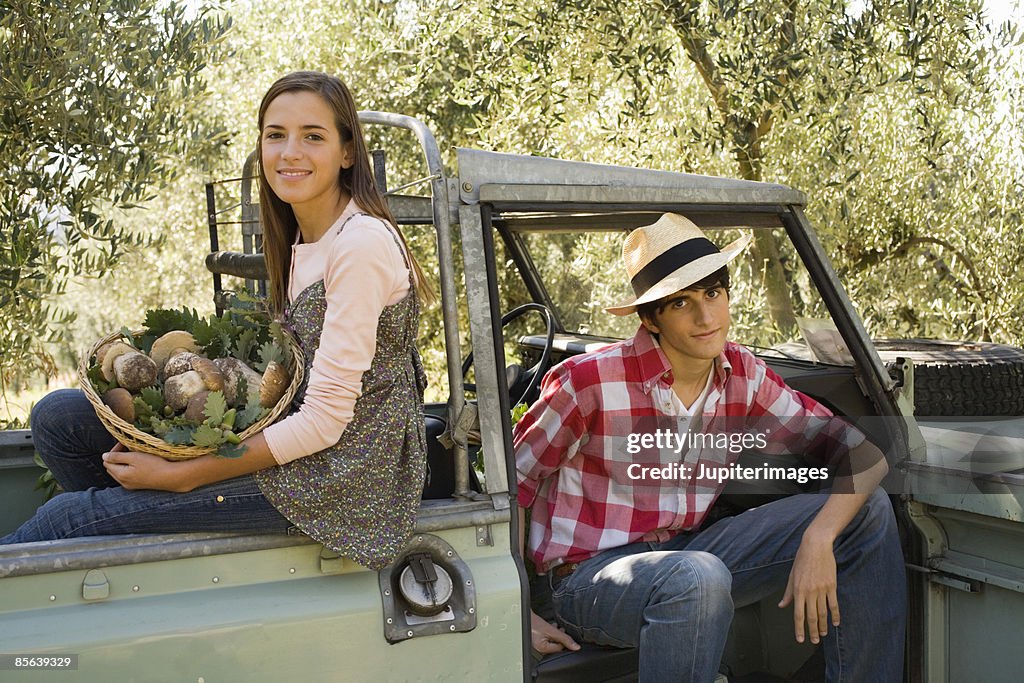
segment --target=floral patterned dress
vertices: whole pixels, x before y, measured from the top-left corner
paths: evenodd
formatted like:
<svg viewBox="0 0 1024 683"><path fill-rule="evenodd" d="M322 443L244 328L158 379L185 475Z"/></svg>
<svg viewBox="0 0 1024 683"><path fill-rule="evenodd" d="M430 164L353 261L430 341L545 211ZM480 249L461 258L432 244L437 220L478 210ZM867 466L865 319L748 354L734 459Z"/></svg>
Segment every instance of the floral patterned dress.
<svg viewBox="0 0 1024 683"><path fill-rule="evenodd" d="M255 477L265 497L301 531L336 552L376 571L394 561L412 533L425 477L426 446L422 404L426 380L416 345L419 308L410 268L410 288L404 299L385 307L378 321L375 353L370 368L362 376L362 393L355 403L354 415L337 444L308 456L257 472ZM285 320L296 336L305 355L306 379L293 400L292 412L301 405L324 323L326 304L324 281L320 280L301 291L286 311Z"/></svg>

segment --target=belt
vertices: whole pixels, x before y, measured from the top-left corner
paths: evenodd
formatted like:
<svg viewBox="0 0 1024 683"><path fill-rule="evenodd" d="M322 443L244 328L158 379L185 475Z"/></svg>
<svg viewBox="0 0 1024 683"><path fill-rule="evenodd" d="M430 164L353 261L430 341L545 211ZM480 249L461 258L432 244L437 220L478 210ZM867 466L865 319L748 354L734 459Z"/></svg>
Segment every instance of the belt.
<svg viewBox="0 0 1024 683"><path fill-rule="evenodd" d="M574 563L566 563L558 566L549 571L554 578L563 579L570 575L579 567L579 563L572 562Z"/></svg>

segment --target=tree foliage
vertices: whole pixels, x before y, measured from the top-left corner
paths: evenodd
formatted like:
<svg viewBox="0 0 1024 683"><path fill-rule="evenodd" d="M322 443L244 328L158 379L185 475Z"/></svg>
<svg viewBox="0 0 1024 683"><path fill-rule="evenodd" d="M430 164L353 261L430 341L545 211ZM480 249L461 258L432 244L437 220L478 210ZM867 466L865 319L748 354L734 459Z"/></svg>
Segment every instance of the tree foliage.
<svg viewBox="0 0 1024 683"><path fill-rule="evenodd" d="M591 93L582 113L608 102L620 107L604 143L628 162L642 148L654 166L673 168L679 159L690 170L787 183L808 192L811 212L827 236L844 242L834 255L852 290L863 295L864 313L878 333L1012 339L1021 339L1020 325L1008 325L1011 298L995 292L1020 292L1023 281L1005 266L1016 262L1020 243L1012 229L1020 223L1021 157L1006 166L1003 145L1012 144L1013 121L998 116L999 104L1014 96L1006 78L1012 49L1021 43L1015 26L989 26L979 1L869 2L858 8L844 1L660 0L656 2L554 1L527 23L532 8L510 7L507 22L523 29L513 42L544 80L544 98L517 97L517 102L533 102L540 119L519 113L516 126L548 123L542 142L557 128L575 128L576 106L558 107ZM783 284L791 279L778 236L759 231L749 257L771 294L766 301L776 327L791 330L807 303ZM1002 227L1001 231L960 230L965 214ZM647 140L660 138L675 144L655 151ZM908 290L920 295L908 300L888 293ZM482 77L507 89L506 78ZM732 160L732 169L719 164L722 154ZM535 74L516 84L536 81Z"/></svg>
<svg viewBox="0 0 1024 683"><path fill-rule="evenodd" d="M198 120L228 122L219 175L236 175L256 139L255 117L259 96L281 74L304 67L336 73L349 83L361 108L403 112L425 120L445 150L460 146L785 183L808 194L807 212L874 336L926 336L1024 343L1024 274L1017 267L1024 256L1021 222L1024 164L1018 141L1024 137L1024 75L1016 26L991 26L976 0L882 0L865 2L776 0L360 0L307 2L300 13L290 1L235 4L236 27L226 39L234 57L205 72L211 88ZM150 285L142 297L149 306L210 305L200 252L203 248L201 178L183 173L157 199L127 215L136 232L149 228L172 236L152 259L136 252L112 280L169 283L162 291ZM607 297L616 282L617 262L584 256L592 238L550 244L541 266L573 277L552 286L573 291L582 305ZM371 148L388 148L391 186L422 177L421 157L410 135L370 129ZM116 306L101 307L106 292L95 282L75 305L99 332L126 324L145 307L121 292ZM792 280L791 257L780 242L765 235L745 266L764 278ZM790 327L793 316L814 313L799 286L788 297L764 302L770 313L740 324ZM425 359L438 377L443 366L439 311L425 314L421 339ZM510 307L526 297L511 264L498 275ZM434 260L430 231L409 229L410 242L428 268ZM193 141L192 125L180 117L177 130ZM601 275L585 282L584 268Z"/></svg>
<svg viewBox="0 0 1024 683"><path fill-rule="evenodd" d="M156 246L161 238L127 229L119 221L118 214L146 202L183 167L182 160L195 161L211 154L219 136L215 121L201 105L207 86L200 74L215 56L228 23L204 11L188 17L182 4L155 0L92 0L70 3L5 0L0 8L0 267L0 371L4 384L32 369L53 367L46 343L57 341L75 313L54 304L72 277L81 274L96 277L108 272L125 252Z"/></svg>

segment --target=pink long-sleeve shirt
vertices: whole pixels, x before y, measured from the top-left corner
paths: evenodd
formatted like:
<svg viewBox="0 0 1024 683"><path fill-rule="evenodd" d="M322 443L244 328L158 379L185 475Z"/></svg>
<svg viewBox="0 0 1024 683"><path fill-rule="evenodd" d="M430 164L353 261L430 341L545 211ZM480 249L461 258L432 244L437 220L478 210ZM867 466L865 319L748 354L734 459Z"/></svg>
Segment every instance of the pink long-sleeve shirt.
<svg viewBox="0 0 1024 683"><path fill-rule="evenodd" d="M361 392L363 373L369 369L376 349L377 324L384 307L399 302L408 292L410 284L408 267L390 229L379 219L369 216L356 216L340 229L352 214L363 211L352 199L329 230L315 243L300 243L301 235L292 249L292 264L288 295L290 303L305 289L323 279L327 305L320 345L314 356L306 393L299 411L264 429L263 434L276 461L281 464L315 453L337 443L354 414L355 403Z"/></svg>

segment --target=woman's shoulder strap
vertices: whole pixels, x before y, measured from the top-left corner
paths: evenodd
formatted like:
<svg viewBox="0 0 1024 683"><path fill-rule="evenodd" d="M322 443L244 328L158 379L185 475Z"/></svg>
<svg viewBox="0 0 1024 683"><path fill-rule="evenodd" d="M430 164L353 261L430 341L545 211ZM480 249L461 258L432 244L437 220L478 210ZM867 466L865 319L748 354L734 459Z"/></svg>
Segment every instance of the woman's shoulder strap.
<svg viewBox="0 0 1024 683"><path fill-rule="evenodd" d="M364 212L355 212L349 216L345 219L337 230L337 234L340 234L348 224L350 221L359 216L369 216L371 215Z"/></svg>
<svg viewBox="0 0 1024 683"><path fill-rule="evenodd" d="M355 212L346 219L341 225L338 230L338 235L351 220L359 216L365 216L372 219L375 219L380 222L391 236L394 241L403 260L404 264L411 274L412 268L409 258L402 240L399 236L395 227L388 221L384 219L365 212Z"/></svg>

